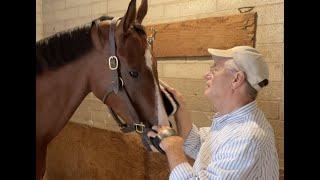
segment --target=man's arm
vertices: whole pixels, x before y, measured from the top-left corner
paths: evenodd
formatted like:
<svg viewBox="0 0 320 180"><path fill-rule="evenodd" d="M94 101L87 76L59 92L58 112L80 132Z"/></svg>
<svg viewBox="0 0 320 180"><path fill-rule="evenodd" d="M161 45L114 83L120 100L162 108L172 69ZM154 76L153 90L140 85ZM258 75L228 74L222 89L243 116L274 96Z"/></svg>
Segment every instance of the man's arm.
<svg viewBox="0 0 320 180"><path fill-rule="evenodd" d="M166 88L170 93L174 95L175 99L177 100L179 104L179 108L175 114L175 120L177 128L178 134L179 136L183 138L184 142L184 152L192 158L195 159L201 145L201 138L204 134L199 131L197 127L193 124L191 119L190 112L186 109L186 105L185 100L181 93L172 88L167 85Z"/></svg>
<svg viewBox="0 0 320 180"><path fill-rule="evenodd" d="M260 176L259 172L254 169L257 164L262 162L258 162L259 158L259 150L255 140L251 139L243 138L239 137L234 139L220 147L218 151L211 155L211 161L206 168L202 168L199 172L195 173L190 165L185 161L181 158L175 159L173 158L178 157L178 150L177 154L171 149L166 150L171 172L169 178L171 180L190 180L196 177L200 179L234 179L245 180L258 178ZM172 144L174 141L166 138L168 141L163 140L162 145ZM211 153L210 146L206 151L207 153ZM171 162L169 161L173 161L175 160L180 163ZM202 156L206 156L204 153Z"/></svg>
<svg viewBox="0 0 320 180"><path fill-rule="evenodd" d="M170 169L171 172L178 164L180 164L186 162L188 162L183 149L183 145L184 141L181 137L177 136L172 136L163 139L160 144L160 146L166 153Z"/></svg>
<svg viewBox="0 0 320 180"><path fill-rule="evenodd" d="M219 147L218 151L213 154L210 163L206 169L199 172L199 179L231 179L246 180L259 178L260 175L257 173L262 172L254 168L259 167L259 163L260 151L256 139L249 137L243 137L235 137L230 140Z"/></svg>

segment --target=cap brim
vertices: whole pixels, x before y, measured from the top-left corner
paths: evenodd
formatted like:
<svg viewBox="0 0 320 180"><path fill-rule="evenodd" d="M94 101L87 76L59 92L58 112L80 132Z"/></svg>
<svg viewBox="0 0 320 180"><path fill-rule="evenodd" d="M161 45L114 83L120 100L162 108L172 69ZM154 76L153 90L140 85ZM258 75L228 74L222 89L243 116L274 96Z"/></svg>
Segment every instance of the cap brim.
<svg viewBox="0 0 320 180"><path fill-rule="evenodd" d="M229 49L225 50L219 49L208 48L208 52L214 57L220 58L219 57L224 59L225 58L233 58L232 51Z"/></svg>

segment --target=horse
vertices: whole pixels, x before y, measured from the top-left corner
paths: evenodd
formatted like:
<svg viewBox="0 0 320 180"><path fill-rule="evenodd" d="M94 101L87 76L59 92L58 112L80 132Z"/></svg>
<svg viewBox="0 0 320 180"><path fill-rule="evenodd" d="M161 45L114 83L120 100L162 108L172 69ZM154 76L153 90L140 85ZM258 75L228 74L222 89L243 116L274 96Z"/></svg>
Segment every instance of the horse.
<svg viewBox="0 0 320 180"><path fill-rule="evenodd" d="M108 107L121 128L122 132L143 132L145 128L150 128L154 125L169 125L169 121L162 102L157 69L157 62L147 41L147 35L142 22L147 13L148 5L147 0L142 0L140 7L136 13L136 0L131 0L124 16L120 18L115 18L107 16L102 16L86 24L62 31L36 42L36 164L36 180L42 179L45 173L47 147L50 142L61 131L85 97L91 92Z"/></svg>

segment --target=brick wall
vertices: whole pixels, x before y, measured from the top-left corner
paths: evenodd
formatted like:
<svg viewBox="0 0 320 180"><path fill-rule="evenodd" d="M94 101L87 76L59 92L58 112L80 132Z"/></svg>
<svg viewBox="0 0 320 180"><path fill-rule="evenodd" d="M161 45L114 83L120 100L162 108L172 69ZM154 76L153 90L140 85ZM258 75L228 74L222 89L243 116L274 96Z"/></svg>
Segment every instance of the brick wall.
<svg viewBox="0 0 320 180"><path fill-rule="evenodd" d="M239 13L238 8L246 6L255 6L254 11L258 12L256 47L265 57L270 69L270 85L260 93L258 97L258 103L263 110L275 130L278 153L279 153L280 167L283 167L284 146L283 129L284 122L283 99L283 61L284 57L283 50L283 42L284 4L283 0L248 0L244 1L214 0L149 0L149 6L148 13L144 22L145 25L170 22L214 16L230 15ZM208 102L203 96L204 82L201 77L211 64L210 57L192 58L181 58L169 59L170 58L159 59L158 64L159 77L175 87L185 95L190 110L193 121L199 126L207 126L211 124L210 119L212 115L212 108ZM43 36L47 36L59 31L88 22L94 18L98 17L103 14L114 16L123 16L130 0L57 0L53 1L47 0L43 0L42 4L43 28ZM100 128L118 131L118 127L106 111L106 107L90 93L80 106L72 118L71 121L89 125ZM136 5L140 5L140 0L138 0ZM38 35L38 20L37 22L37 37ZM38 16L38 7L37 9L37 18Z"/></svg>
<svg viewBox="0 0 320 180"><path fill-rule="evenodd" d="M36 41L42 38L43 36L43 25L42 10L42 0L36 0Z"/></svg>

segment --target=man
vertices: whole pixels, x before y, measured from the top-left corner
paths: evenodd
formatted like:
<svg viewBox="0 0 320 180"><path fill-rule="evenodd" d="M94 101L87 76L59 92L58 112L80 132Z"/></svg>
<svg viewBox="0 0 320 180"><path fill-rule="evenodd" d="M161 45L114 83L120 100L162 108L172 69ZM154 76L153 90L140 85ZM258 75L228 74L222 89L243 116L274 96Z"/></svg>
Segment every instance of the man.
<svg viewBox="0 0 320 180"><path fill-rule="evenodd" d="M166 153L170 168L170 174L169 179L173 180L196 179L232 179L241 180L262 179L279 180L279 169L277 152L276 150L273 130L261 110L259 109L255 100L259 91L268 84L268 68L262 56L256 49L246 46L238 46L227 50L207 49L212 56L214 63L209 72L205 74L206 86L204 94L213 104L216 113L213 118L212 126L198 129L191 121L189 113L186 109L184 100L181 94L172 88L166 87L175 96L181 106L175 115L178 134L180 136L170 136L162 139L160 146ZM193 167L188 163L185 153L195 160ZM170 127L154 127L158 132L159 135ZM149 136L156 136L156 134L150 131Z"/></svg>

